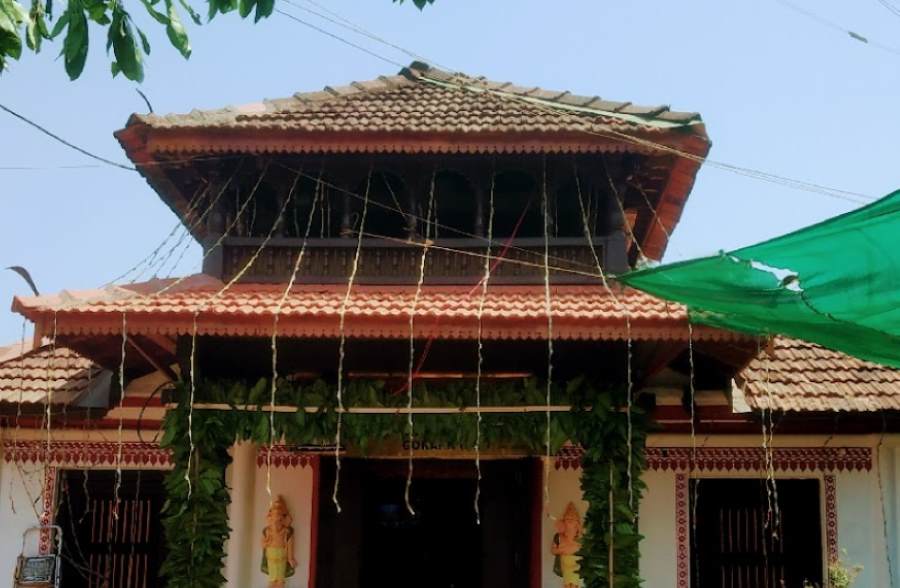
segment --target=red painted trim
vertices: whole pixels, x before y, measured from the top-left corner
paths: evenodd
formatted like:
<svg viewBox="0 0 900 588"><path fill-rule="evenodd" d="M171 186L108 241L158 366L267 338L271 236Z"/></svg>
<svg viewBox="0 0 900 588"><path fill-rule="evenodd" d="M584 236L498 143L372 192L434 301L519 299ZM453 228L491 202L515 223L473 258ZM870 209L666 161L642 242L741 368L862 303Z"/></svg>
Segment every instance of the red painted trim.
<svg viewBox="0 0 900 588"><path fill-rule="evenodd" d="M42 510L39 520L41 526L44 527L54 524L56 511L56 496L58 472L57 468L53 467L45 467L44 472L44 480L42 486ZM49 529L44 528L40 530L39 547L39 554L46 555L50 554L51 550L52 537Z"/></svg>
<svg viewBox="0 0 900 588"><path fill-rule="evenodd" d="M544 515L543 510L543 461L538 458L533 460L532 490L531 537L531 543L530 588L541 588L542 580L542 565L543 561L542 542L543 537L542 528Z"/></svg>
<svg viewBox="0 0 900 588"><path fill-rule="evenodd" d="M689 511L689 486L687 474L681 473L675 476L675 496L676 542L676 555L677 559L676 582L677 588L689 588L690 580L690 562L689 529L690 522Z"/></svg>
<svg viewBox="0 0 900 588"><path fill-rule="evenodd" d="M309 569L308 588L315 588L316 584L317 561L319 526L319 504L320 482L320 475L321 459L319 455L310 457L309 462L312 468L312 497L310 531L310 554Z"/></svg>
<svg viewBox="0 0 900 588"><path fill-rule="evenodd" d="M119 461L120 444L114 441L102 442L80 441L52 441L49 446L45 440L7 440L2 443L3 461L17 463L33 463L46 462L53 466L64 467L115 467ZM156 443L122 442L121 447L121 466L127 468L171 468L171 452L160 447Z"/></svg>
<svg viewBox="0 0 900 588"><path fill-rule="evenodd" d="M645 451L648 470L695 471L743 471L756 472L765 470L766 454L762 447L699 447L695 449L688 447L647 447ZM777 471L869 471L873 466L872 450L868 447L785 447L772 449L772 466ZM580 461L583 450L578 446L566 445L556 454L555 469L577 469L581 467Z"/></svg>
<svg viewBox="0 0 900 588"><path fill-rule="evenodd" d="M827 475L823 477L824 497L824 507L825 513L824 526L826 541L826 551L827 559L826 566L831 563L839 560L838 535L836 481L834 475Z"/></svg>

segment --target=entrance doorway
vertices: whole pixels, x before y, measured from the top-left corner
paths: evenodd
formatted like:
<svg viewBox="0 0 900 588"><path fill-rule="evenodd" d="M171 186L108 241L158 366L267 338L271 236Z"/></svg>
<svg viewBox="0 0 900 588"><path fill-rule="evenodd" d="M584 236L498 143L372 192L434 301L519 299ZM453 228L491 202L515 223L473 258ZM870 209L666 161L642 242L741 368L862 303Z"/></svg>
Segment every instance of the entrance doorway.
<svg viewBox="0 0 900 588"><path fill-rule="evenodd" d="M342 460L340 492L341 513L337 514L331 499L334 480L334 461L322 459L316 575L316 586L320 588L410 588L424 586L439 588L476 588L502 586L527 586L537 558L532 556L533 514L541 498L534 496L540 468L535 460L482 461L481 524L477 525L474 511L475 469L472 461L440 460L416 460L411 495L415 516L408 513L404 500L407 465L404 460Z"/></svg>

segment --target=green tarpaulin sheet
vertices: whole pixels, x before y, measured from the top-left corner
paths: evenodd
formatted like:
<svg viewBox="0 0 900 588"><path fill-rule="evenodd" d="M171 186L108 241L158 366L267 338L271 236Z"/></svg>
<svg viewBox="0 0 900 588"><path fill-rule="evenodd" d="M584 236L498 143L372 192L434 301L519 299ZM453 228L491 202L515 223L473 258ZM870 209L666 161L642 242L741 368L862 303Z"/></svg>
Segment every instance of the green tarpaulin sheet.
<svg viewBox="0 0 900 588"><path fill-rule="evenodd" d="M618 277L621 282L659 297L687 305L693 322L764 336L780 334L808 341L864 359L900 368L900 194L899 190L867 206L786 235L759 244L709 257L634 271Z"/></svg>

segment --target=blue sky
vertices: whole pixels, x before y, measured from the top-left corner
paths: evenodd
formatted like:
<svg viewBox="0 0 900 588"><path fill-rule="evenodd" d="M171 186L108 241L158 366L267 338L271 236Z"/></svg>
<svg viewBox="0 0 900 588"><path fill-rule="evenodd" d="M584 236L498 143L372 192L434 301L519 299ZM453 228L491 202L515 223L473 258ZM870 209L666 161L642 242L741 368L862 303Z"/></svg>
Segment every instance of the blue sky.
<svg viewBox="0 0 900 588"><path fill-rule="evenodd" d="M595 0L440 0L423 12L385 0L318 0L374 33L453 69L518 83L701 112L714 144L709 158L877 197L900 187L897 138L900 134L900 55L857 42L772 0L725 2L711 0L603 2ZM25 265L43 292L96 287L127 270L157 246L177 220L137 174L109 167L60 169L56 166L94 164L0 111L0 166L35 166L40 170L0 170L0 266ZM163 30L139 18L153 45L143 89L157 112L177 112L257 101L396 72L397 68L277 14L255 26L230 14L202 27L189 27L195 53L187 62L167 43ZM80 81L68 82L53 45L38 56L28 55L0 77L0 101L88 149L115 160L125 159L111 132L123 126L130 112L146 110L132 83L110 77L101 31L94 29L88 66ZM683 259L762 240L851 209L857 204L736 175L707 166L701 172L665 259ZM874 0L794 0L797 4L886 45L899 38L900 20ZM0 343L18 339L22 319L6 310L14 295L29 293L23 281L10 272L0 271ZM357 41L395 61L409 62L409 56L357 37L280 1L277 6ZM179 274L198 270L200 255L194 246L178 269Z"/></svg>

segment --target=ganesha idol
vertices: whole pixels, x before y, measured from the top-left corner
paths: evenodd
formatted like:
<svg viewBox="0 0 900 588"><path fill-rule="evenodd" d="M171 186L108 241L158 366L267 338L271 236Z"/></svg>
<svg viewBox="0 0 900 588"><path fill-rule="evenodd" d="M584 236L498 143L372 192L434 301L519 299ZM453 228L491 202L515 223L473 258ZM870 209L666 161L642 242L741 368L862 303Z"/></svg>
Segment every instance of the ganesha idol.
<svg viewBox="0 0 900 588"><path fill-rule="evenodd" d="M294 554L294 531L292 525L292 518L282 497L278 496L270 504L266 518L267 526L263 529L262 544L263 553L261 571L268 576L268 588L284 588L286 579L293 576L297 563Z"/></svg>
<svg viewBox="0 0 900 588"><path fill-rule="evenodd" d="M556 522L556 531L550 549L555 558L554 563L554 573L561 577L563 588L581 588L582 582L579 573L579 562L580 558L577 554L581 547L582 527L581 517L573 503L569 502L561 519Z"/></svg>

